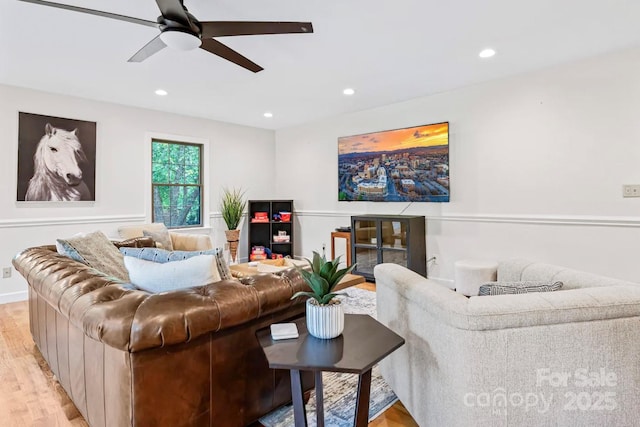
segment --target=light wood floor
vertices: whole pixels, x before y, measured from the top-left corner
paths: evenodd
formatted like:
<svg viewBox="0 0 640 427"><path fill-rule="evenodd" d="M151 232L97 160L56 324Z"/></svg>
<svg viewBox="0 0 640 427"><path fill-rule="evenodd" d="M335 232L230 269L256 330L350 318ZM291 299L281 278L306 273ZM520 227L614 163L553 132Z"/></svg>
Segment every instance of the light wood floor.
<svg viewBox="0 0 640 427"><path fill-rule="evenodd" d="M34 344L29 330L28 309L27 301L0 305L0 425L8 427L19 427L88 426L60 385L53 379L53 375Z"/></svg>
<svg viewBox="0 0 640 427"><path fill-rule="evenodd" d="M0 305L0 426L5 427L72 427L88 426L62 388L55 379L31 338L28 321L28 302L15 303ZM402 404L398 402L368 426L383 427L417 426ZM366 283L357 287L375 291L375 285Z"/></svg>

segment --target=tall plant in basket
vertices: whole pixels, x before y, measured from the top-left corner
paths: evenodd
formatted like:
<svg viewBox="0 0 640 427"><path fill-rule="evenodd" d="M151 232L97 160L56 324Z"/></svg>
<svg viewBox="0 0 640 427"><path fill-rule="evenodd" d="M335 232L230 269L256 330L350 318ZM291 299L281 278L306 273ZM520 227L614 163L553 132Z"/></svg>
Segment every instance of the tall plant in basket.
<svg viewBox="0 0 640 427"><path fill-rule="evenodd" d="M291 299L301 296L307 296L306 311L307 329L312 336L323 339L335 338L343 332L344 326L344 311L341 301L336 298L335 288L345 275L351 272L356 264L343 269L338 269L340 262L340 256L329 262L325 256L313 251L313 260L306 259L310 266L310 270L295 267L310 287L312 292L297 292Z"/></svg>
<svg viewBox="0 0 640 427"><path fill-rule="evenodd" d="M222 216L228 229L225 232L226 237L229 247L232 262L236 262L240 234L239 225L242 219L246 205L246 201L244 198L244 191L240 189L229 189L225 188L222 195L220 207Z"/></svg>

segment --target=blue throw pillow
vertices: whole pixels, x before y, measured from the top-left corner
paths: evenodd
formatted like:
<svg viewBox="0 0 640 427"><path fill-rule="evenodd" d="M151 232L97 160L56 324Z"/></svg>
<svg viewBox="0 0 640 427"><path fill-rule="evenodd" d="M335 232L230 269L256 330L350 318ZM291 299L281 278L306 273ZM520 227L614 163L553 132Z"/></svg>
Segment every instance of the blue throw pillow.
<svg viewBox="0 0 640 427"><path fill-rule="evenodd" d="M61 239L56 239L56 247L57 251L60 255L64 255L76 261L78 261L84 264L87 264L86 260L79 253L70 243L65 240Z"/></svg>
<svg viewBox="0 0 640 427"><path fill-rule="evenodd" d="M219 248L203 251L169 251L158 248L139 248L123 247L119 249L122 255L158 263L164 263L185 260L195 256L204 255L213 255L215 258L216 266L222 280L232 279L232 275L224 259L223 249Z"/></svg>

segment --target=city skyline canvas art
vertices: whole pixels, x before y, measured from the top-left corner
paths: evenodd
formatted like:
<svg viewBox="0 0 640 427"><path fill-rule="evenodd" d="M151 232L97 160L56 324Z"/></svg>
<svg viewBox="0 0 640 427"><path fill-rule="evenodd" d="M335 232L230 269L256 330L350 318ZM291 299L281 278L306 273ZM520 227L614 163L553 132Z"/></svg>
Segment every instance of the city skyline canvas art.
<svg viewBox="0 0 640 427"><path fill-rule="evenodd" d="M339 201L425 202L449 202L449 122L439 123L405 128L343 137L338 138L338 173Z"/></svg>

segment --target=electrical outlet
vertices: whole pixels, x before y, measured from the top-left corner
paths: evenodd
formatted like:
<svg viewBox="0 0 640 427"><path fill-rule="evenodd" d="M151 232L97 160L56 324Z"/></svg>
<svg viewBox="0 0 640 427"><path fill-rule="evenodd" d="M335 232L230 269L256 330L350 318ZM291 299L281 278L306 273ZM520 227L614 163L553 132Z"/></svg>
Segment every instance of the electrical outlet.
<svg viewBox="0 0 640 427"><path fill-rule="evenodd" d="M640 197L640 185L623 185L623 197L625 198Z"/></svg>
<svg viewBox="0 0 640 427"><path fill-rule="evenodd" d="M10 278L12 274L12 268L10 267L6 267L2 269L2 277L5 278Z"/></svg>

